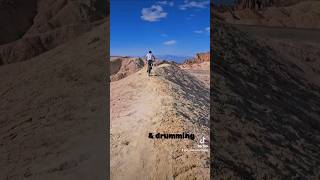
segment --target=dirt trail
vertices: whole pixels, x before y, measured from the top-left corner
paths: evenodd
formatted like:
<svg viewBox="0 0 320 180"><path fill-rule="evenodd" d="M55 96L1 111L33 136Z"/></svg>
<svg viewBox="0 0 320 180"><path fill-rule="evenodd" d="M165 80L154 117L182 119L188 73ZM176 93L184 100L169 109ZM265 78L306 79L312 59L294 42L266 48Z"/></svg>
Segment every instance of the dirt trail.
<svg viewBox="0 0 320 180"><path fill-rule="evenodd" d="M183 152L182 149L193 148L197 146L202 134L209 140L209 130L208 126L209 114L209 89L205 84L177 66L165 64L155 67L154 76L147 77L145 68L136 73L116 82L111 82L111 137L111 179L144 179L148 180L153 179L157 180L166 179L209 179L209 152ZM173 139L152 139L148 138L148 133L182 133L184 132L195 133L195 140L185 139L181 140ZM201 97L196 97L199 92Z"/></svg>

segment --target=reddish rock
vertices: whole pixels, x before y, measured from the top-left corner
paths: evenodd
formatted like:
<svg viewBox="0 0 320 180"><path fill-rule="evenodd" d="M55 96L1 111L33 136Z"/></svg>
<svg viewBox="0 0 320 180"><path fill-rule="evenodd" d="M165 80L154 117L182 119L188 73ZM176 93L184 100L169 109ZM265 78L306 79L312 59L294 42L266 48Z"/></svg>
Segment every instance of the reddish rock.
<svg viewBox="0 0 320 180"><path fill-rule="evenodd" d="M197 53L195 57L195 62L201 63L202 62L209 62L210 60L210 53L208 52L206 53Z"/></svg>

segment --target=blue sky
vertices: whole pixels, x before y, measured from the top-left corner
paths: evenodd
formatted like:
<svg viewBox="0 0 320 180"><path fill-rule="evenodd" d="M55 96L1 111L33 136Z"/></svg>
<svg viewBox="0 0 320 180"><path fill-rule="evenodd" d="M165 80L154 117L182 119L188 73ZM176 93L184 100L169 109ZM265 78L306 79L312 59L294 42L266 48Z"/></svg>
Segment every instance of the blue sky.
<svg viewBox="0 0 320 180"><path fill-rule="evenodd" d="M208 52L210 49L210 35L209 31L210 23L210 5L208 0L177 0L173 1L155 0L110 0L110 36L111 56L118 55L140 56L145 55L148 50L152 50L154 54L159 55L193 56L199 52Z"/></svg>

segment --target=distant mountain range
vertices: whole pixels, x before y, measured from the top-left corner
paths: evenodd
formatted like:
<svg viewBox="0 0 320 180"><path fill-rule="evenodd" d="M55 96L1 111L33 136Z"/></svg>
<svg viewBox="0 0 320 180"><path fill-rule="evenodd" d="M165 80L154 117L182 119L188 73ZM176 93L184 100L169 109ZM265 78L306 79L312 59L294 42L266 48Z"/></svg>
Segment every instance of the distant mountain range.
<svg viewBox="0 0 320 180"><path fill-rule="evenodd" d="M194 58L191 56L184 56L168 55L156 55L157 60L158 59L170 61L174 61L178 63L181 63L188 59Z"/></svg>
<svg viewBox="0 0 320 180"><path fill-rule="evenodd" d="M192 59L195 57L191 56L185 56L169 55L155 55L156 59L164 60L169 61L174 61L178 63L181 63L185 61L186 60ZM144 56L111 56L111 59L114 59L118 57L134 57L139 58L137 57L144 58Z"/></svg>

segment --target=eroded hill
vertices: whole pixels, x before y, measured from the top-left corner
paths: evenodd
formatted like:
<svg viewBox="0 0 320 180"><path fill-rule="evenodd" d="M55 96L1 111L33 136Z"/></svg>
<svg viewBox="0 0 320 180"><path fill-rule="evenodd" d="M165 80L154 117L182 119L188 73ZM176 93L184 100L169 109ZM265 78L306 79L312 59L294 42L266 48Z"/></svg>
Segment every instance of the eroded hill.
<svg viewBox="0 0 320 180"><path fill-rule="evenodd" d="M0 31L1 35L0 40L0 65L24 61L41 54L67 42L91 30L101 24L107 13L106 5L106 1L96 0L88 0L84 1L78 0L74 1L66 0L34 0L26 2L21 0L2 0L0 3Z"/></svg>
<svg viewBox="0 0 320 180"><path fill-rule="evenodd" d="M119 57L118 57L117 58L111 59L110 62L110 81L116 81L126 77L140 70L144 66L145 62L140 58Z"/></svg>

